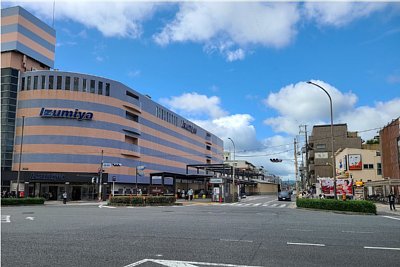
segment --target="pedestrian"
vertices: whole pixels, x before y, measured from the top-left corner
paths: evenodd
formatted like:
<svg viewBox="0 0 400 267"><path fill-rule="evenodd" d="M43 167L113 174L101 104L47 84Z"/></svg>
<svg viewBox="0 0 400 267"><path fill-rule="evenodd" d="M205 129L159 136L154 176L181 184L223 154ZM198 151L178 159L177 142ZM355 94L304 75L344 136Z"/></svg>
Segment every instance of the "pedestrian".
<svg viewBox="0 0 400 267"><path fill-rule="evenodd" d="M396 210L395 205L395 196L392 191L391 191L389 195L388 196L390 208L390 210Z"/></svg>
<svg viewBox="0 0 400 267"><path fill-rule="evenodd" d="M62 193L63 199L63 204L66 204L67 200L67 193L65 190L63 194Z"/></svg>
<svg viewBox="0 0 400 267"><path fill-rule="evenodd" d="M184 200L185 198L185 191L186 190L182 189L181 196Z"/></svg>
<svg viewBox="0 0 400 267"><path fill-rule="evenodd" d="M190 202L193 198L193 191L194 190L190 189L188 191L188 199Z"/></svg>

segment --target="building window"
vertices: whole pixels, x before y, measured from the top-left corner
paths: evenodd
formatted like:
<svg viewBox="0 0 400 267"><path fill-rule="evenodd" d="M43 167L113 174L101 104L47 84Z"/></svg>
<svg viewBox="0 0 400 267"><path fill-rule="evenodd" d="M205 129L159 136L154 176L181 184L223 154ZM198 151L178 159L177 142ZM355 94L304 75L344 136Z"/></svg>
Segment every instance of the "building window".
<svg viewBox="0 0 400 267"><path fill-rule="evenodd" d="M22 77L21 86L21 91L24 91L25 89L25 77Z"/></svg>
<svg viewBox="0 0 400 267"><path fill-rule="evenodd" d="M382 175L382 164L381 163L377 163L377 175Z"/></svg>
<svg viewBox="0 0 400 267"><path fill-rule="evenodd" d="M34 76L33 85L33 90L34 90L38 89L38 76Z"/></svg>
<svg viewBox="0 0 400 267"><path fill-rule="evenodd" d="M373 167L374 169L373 164L363 164L365 170L366 169L373 169Z"/></svg>
<svg viewBox="0 0 400 267"><path fill-rule="evenodd" d="M87 92L87 80L85 79L83 79L83 85L82 90L83 92Z"/></svg>
<svg viewBox="0 0 400 267"><path fill-rule="evenodd" d="M61 90L62 88L62 76L57 76L57 84L56 87L57 85L56 89L58 90Z"/></svg>
<svg viewBox="0 0 400 267"><path fill-rule="evenodd" d="M95 80L90 80L90 93L95 93Z"/></svg>
<svg viewBox="0 0 400 267"><path fill-rule="evenodd" d="M126 119L137 122L139 121L139 117L137 115L130 112L126 111Z"/></svg>
<svg viewBox="0 0 400 267"><path fill-rule="evenodd" d="M65 79L65 90L70 90L71 82L71 78L68 76L66 76Z"/></svg>
<svg viewBox="0 0 400 267"><path fill-rule="evenodd" d="M106 83L106 85L105 92L106 96L110 96L110 83Z"/></svg>
<svg viewBox="0 0 400 267"><path fill-rule="evenodd" d="M316 147L316 149L321 150L327 149L326 148L326 144L317 144Z"/></svg>
<svg viewBox="0 0 400 267"><path fill-rule="evenodd" d="M137 145L138 145L138 138L133 137L126 135L125 136L125 142L130 144Z"/></svg>
<svg viewBox="0 0 400 267"><path fill-rule="evenodd" d="M55 76L51 75L50 74L49 79L48 89L52 89L50 90L54 89L54 77Z"/></svg>
<svg viewBox="0 0 400 267"><path fill-rule="evenodd" d="M376 156L381 156L381 152L380 151L376 151Z"/></svg>
<svg viewBox="0 0 400 267"><path fill-rule="evenodd" d="M98 94L101 95L103 94L103 82L99 81L98 84Z"/></svg>
<svg viewBox="0 0 400 267"><path fill-rule="evenodd" d="M27 79L27 84L26 89L29 90L31 89L31 76L28 76Z"/></svg>
<svg viewBox="0 0 400 267"><path fill-rule="evenodd" d="M139 97L131 92L127 91L126 90L126 95L138 100L139 100Z"/></svg>
<svg viewBox="0 0 400 267"><path fill-rule="evenodd" d="M79 78L78 77L74 77L74 81L73 90L75 91L79 91Z"/></svg>
<svg viewBox="0 0 400 267"><path fill-rule="evenodd" d="M47 76L42 75L41 78L41 89L45 89L45 77Z"/></svg>
<svg viewBox="0 0 400 267"><path fill-rule="evenodd" d="M207 145L206 148L206 149L210 151L211 150L211 146Z"/></svg>
<svg viewBox="0 0 400 267"><path fill-rule="evenodd" d="M206 159L206 164L211 164L211 160L210 159Z"/></svg>

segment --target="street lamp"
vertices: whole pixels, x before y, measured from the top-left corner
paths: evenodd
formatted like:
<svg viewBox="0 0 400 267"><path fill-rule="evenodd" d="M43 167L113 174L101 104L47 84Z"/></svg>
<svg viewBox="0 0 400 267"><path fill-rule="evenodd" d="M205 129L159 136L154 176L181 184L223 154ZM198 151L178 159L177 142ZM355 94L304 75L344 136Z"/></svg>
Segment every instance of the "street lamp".
<svg viewBox="0 0 400 267"><path fill-rule="evenodd" d="M331 140L332 158L332 170L334 182L334 198L337 199L336 184L336 178L335 159L334 145L333 126L333 115L332 100L330 94L321 86L317 84L310 81L306 82L309 84L311 84L319 88L325 92L329 98L330 103L330 107L331 125Z"/></svg>
<svg viewBox="0 0 400 267"><path fill-rule="evenodd" d="M233 199L234 200L235 184L235 144L233 140L229 137L228 139L232 142L234 150L233 153L233 170L232 175L233 179L232 177L233 181L232 179L233 187L233 193L232 191Z"/></svg>

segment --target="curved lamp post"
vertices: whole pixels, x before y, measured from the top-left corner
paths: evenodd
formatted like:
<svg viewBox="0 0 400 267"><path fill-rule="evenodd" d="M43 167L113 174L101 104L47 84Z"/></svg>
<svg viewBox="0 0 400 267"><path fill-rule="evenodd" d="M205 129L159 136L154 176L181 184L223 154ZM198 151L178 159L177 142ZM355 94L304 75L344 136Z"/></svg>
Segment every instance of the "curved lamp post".
<svg viewBox="0 0 400 267"><path fill-rule="evenodd" d="M311 84L319 88L325 92L329 98L330 104L330 108L331 126L331 140L332 158L332 171L334 182L334 196L335 200L337 199L336 184L336 175L335 158L334 145L333 126L333 115L332 100L330 94L321 86L317 84L310 81L309 81L306 83Z"/></svg>
<svg viewBox="0 0 400 267"><path fill-rule="evenodd" d="M229 137L227 138L232 142L234 150L233 153L233 161L234 159L233 168L232 176L233 182L232 182L233 184L233 190L232 195L234 199L235 185L235 144L233 140Z"/></svg>

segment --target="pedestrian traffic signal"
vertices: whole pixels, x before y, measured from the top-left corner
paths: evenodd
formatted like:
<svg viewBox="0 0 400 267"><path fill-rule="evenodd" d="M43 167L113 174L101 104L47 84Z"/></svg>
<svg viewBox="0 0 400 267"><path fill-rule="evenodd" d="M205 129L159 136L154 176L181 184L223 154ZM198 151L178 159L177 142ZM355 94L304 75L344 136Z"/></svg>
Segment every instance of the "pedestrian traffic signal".
<svg viewBox="0 0 400 267"><path fill-rule="evenodd" d="M270 161L275 163L282 162L282 159L274 158L276 159L270 159Z"/></svg>

